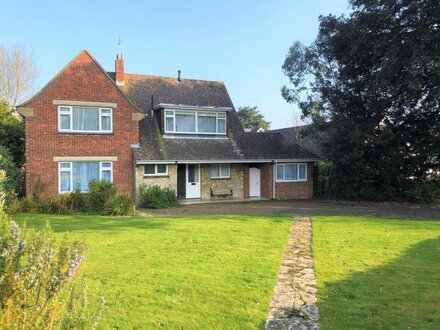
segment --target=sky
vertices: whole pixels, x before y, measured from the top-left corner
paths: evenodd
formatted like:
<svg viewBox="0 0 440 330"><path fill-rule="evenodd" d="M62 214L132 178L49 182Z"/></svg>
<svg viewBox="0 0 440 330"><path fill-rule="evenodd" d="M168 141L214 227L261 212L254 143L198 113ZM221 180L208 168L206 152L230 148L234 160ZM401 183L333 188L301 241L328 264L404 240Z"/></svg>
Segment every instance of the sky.
<svg viewBox="0 0 440 330"><path fill-rule="evenodd" d="M270 123L272 129L292 126L299 113L297 106L288 103L281 97L280 88L289 82L280 69L290 46L298 40L307 45L315 39L318 31L320 15L332 14L338 16L349 13L348 0L311 0L305 1L289 0L254 1L248 0L201 1L135 0L130 1L34 0L0 0L0 43L7 47L16 44L22 45L33 51L40 73L35 83L33 92L37 92L75 56L83 49L87 49L107 71L114 71L114 62L118 49L118 39L122 38L122 50L126 72L168 76L177 76L177 71L181 69L183 78L224 81L235 106L256 106Z"/></svg>

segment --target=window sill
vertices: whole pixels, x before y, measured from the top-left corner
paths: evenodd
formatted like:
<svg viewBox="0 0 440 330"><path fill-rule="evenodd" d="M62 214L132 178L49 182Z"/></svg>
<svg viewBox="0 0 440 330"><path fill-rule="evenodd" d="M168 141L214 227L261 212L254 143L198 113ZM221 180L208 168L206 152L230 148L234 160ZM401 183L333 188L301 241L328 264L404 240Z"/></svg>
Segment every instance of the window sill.
<svg viewBox="0 0 440 330"><path fill-rule="evenodd" d="M63 135L114 135L114 132L77 132L59 131L56 133Z"/></svg>
<svg viewBox="0 0 440 330"><path fill-rule="evenodd" d="M218 135L213 135L195 134L191 134L171 133L166 133L162 135L163 138L174 139L201 139L199 140L208 139L213 139L221 140L228 139L228 136L224 134Z"/></svg>
<svg viewBox="0 0 440 330"><path fill-rule="evenodd" d="M143 175L143 178L163 178L170 177L168 176L170 175L166 174L161 175L163 174L159 175Z"/></svg>
<svg viewBox="0 0 440 330"><path fill-rule="evenodd" d="M278 181L277 179L276 183L297 183L302 182L306 182L309 180L286 180Z"/></svg>
<svg viewBox="0 0 440 330"><path fill-rule="evenodd" d="M231 177L211 177L211 180L231 180Z"/></svg>

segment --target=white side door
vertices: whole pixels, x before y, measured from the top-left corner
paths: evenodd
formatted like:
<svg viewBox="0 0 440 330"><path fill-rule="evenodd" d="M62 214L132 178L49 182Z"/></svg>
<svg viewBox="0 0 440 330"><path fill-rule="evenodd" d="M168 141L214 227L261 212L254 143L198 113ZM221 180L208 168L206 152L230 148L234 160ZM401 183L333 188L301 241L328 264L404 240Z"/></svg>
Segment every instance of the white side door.
<svg viewBox="0 0 440 330"><path fill-rule="evenodd" d="M187 164L186 171L186 198L200 198L201 196L200 174L200 165L198 164Z"/></svg>
<svg viewBox="0 0 440 330"><path fill-rule="evenodd" d="M260 184L260 169L259 169L255 167L250 167L249 172L249 189L250 197L260 197L261 193Z"/></svg>

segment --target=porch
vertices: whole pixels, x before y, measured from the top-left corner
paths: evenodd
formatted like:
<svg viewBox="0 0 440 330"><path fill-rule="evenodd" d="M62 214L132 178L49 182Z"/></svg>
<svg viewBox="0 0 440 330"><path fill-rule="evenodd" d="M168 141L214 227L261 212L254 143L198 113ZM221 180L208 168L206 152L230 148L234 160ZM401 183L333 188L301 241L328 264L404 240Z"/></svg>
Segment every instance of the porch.
<svg viewBox="0 0 440 330"><path fill-rule="evenodd" d="M271 164L265 163L219 163L182 163L175 163L177 162L159 165L149 165L137 166L136 175L136 186L142 183L170 188L176 191L178 197L183 204L198 204L208 202L241 202L261 200L268 200L272 198L272 177Z"/></svg>

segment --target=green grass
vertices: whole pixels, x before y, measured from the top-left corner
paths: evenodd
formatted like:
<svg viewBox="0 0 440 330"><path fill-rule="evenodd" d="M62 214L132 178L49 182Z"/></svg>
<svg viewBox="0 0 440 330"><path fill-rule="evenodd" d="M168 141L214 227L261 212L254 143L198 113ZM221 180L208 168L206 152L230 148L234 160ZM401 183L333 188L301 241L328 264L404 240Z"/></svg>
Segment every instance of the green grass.
<svg viewBox="0 0 440 330"><path fill-rule="evenodd" d="M103 329L175 328L196 329L222 328L235 329L252 329L261 328L265 320L291 224L291 216L205 216L170 218L106 217L86 215L64 216L42 215L14 215L20 224L26 222L29 227L42 227L47 219L55 232L61 235L68 230L73 237L83 237L89 248L85 269L88 281L89 297L93 305L101 292L107 301L101 323ZM438 328L440 297L440 222L383 218L343 216L315 216L313 220L313 250L318 283L318 295L322 329L421 329Z"/></svg>
<svg viewBox="0 0 440 330"><path fill-rule="evenodd" d="M166 328L206 329L210 328L251 329L261 327L265 320L291 224L292 216L202 216L187 218L171 218L105 217L86 215L64 216L42 215L15 215L14 219L22 224L26 222L29 227L42 227L47 219L53 230L61 235L68 230L72 237L83 237L89 248L85 267L90 301L96 303L98 295L102 293L106 300L101 327L105 329Z"/></svg>
<svg viewBox="0 0 440 330"><path fill-rule="evenodd" d="M438 329L440 322L440 222L401 220L380 218L315 216L313 220L313 247L318 285L318 304L320 311L322 329Z"/></svg>

